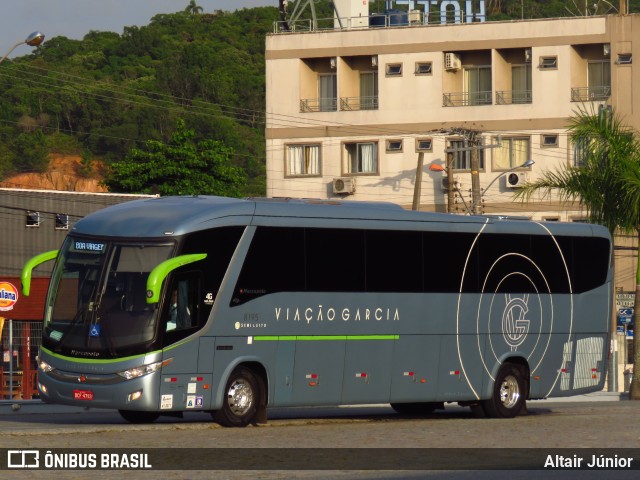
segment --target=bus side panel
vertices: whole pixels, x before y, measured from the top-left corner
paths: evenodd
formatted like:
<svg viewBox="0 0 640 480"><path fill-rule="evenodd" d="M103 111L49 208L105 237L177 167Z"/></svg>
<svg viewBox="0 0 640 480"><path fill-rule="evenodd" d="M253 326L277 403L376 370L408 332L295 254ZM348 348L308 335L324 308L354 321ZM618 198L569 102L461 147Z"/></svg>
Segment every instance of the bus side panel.
<svg viewBox="0 0 640 480"><path fill-rule="evenodd" d="M345 354L345 340L297 340L296 344L293 384L293 400L295 405L335 405L340 403L343 378Z"/></svg>
<svg viewBox="0 0 640 480"><path fill-rule="evenodd" d="M293 406L293 393L292 384L294 376L294 366L296 345L296 341L278 341L278 343L275 360L274 376L269 388L273 392L269 402L269 406Z"/></svg>
<svg viewBox="0 0 640 480"><path fill-rule="evenodd" d="M159 407L161 411L203 410L210 401L210 390L206 387L211 381L211 376L202 374L199 369L198 357L199 351L197 338L176 346L168 348L163 351L163 360L172 359L170 363L162 368L162 379L159 390L160 392Z"/></svg>
<svg viewBox="0 0 640 480"><path fill-rule="evenodd" d="M390 403L432 401L436 399L439 369L440 345L440 335L401 335L395 344L392 373Z"/></svg>
<svg viewBox="0 0 640 480"><path fill-rule="evenodd" d="M487 374L483 361L466 362L462 364L458 352L480 352L479 358L483 357L486 350L487 335L481 334L459 334L457 335L443 335L440 352L437 400L444 401L464 401L477 400L481 393L482 385L487 384Z"/></svg>
<svg viewBox="0 0 640 480"><path fill-rule="evenodd" d="M346 345L342 398L342 404L371 403L388 403L390 394L391 370L394 340L347 340Z"/></svg>

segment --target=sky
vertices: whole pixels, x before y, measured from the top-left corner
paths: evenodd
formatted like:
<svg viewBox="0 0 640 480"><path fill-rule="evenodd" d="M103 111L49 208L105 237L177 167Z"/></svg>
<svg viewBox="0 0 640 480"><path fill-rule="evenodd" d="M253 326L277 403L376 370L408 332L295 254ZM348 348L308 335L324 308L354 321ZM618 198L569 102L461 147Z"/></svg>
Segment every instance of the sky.
<svg viewBox="0 0 640 480"><path fill-rule="evenodd" d="M152 17L160 13L173 13L184 10L190 0L0 0L0 58L17 43L25 40L30 33L40 30L45 36L45 41L56 36L65 36L72 39L81 39L91 30L116 32L121 35L125 26L140 26L147 25ZM196 0L196 4L203 8L204 13L220 10L233 11L237 9L261 6L278 6L278 0ZM32 47L20 45L11 53L11 57L29 54Z"/></svg>

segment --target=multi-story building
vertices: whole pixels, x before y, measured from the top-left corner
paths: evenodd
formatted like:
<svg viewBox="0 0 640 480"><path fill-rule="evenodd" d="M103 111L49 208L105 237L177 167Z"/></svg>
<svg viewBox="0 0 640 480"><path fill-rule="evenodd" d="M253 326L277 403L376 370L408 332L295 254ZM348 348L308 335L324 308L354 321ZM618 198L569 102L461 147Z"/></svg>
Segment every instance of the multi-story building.
<svg viewBox="0 0 640 480"><path fill-rule="evenodd" d="M541 172L581 163L581 144L573 142L567 128L577 111L607 114L611 109L633 128L640 129L640 96L634 94L634 51L639 48L640 15L618 15L496 22L429 24L419 11L401 15L369 16L366 3L342 1L339 13L346 18L334 19L331 28L278 28L266 39L267 159L267 195L273 197L305 197L394 202L411 209L417 192L416 209L431 211L517 215L539 220L582 221L586 213L580 205L561 201L557 196L535 195L527 203L514 199L514 193L523 182L537 178ZM618 263L617 286L625 290L634 290L634 248L617 250ZM634 242L620 237L617 244L632 248ZM452 193L449 207L449 184Z"/></svg>

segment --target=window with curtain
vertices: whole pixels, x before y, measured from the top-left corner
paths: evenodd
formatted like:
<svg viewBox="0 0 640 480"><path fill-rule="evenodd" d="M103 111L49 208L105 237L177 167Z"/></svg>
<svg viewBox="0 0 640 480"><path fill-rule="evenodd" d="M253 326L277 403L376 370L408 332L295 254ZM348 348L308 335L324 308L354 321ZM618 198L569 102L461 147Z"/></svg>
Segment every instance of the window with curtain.
<svg viewBox="0 0 640 480"><path fill-rule="evenodd" d="M501 147L495 147L493 150L493 170L507 170L524 164L530 157L530 137L515 137L513 138L501 138Z"/></svg>
<svg viewBox="0 0 640 480"><path fill-rule="evenodd" d="M335 73L329 74L322 74L318 76L319 98L319 111L337 111L337 77Z"/></svg>
<svg viewBox="0 0 640 480"><path fill-rule="evenodd" d="M377 109L378 105L378 81L377 72L360 72L360 110L368 110Z"/></svg>
<svg viewBox="0 0 640 480"><path fill-rule="evenodd" d="M531 64L525 64L521 65L512 65L512 103L532 103L532 73Z"/></svg>
<svg viewBox="0 0 640 480"><path fill-rule="evenodd" d="M377 142L368 142L364 143L351 143L345 144L348 158L348 173L354 174L377 173L378 171L378 146Z"/></svg>
<svg viewBox="0 0 640 480"><path fill-rule="evenodd" d="M287 145L287 164L288 162L287 174L291 176L308 175L320 175L320 144L311 144L309 145Z"/></svg>
<svg viewBox="0 0 640 480"><path fill-rule="evenodd" d="M493 103L492 102L491 66L479 66L475 67L465 67L464 72L465 84L467 99L466 105L484 105Z"/></svg>
<svg viewBox="0 0 640 480"><path fill-rule="evenodd" d="M591 99L607 98L610 94L611 80L611 69L609 61L593 61L588 63L588 87L590 100Z"/></svg>

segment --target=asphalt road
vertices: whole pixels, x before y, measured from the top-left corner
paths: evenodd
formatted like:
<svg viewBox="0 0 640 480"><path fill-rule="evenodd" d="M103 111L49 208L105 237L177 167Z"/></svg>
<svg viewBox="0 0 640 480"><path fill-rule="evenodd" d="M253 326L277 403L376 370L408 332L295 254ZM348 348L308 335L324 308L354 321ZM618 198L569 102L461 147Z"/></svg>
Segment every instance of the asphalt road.
<svg viewBox="0 0 640 480"><path fill-rule="evenodd" d="M125 447L131 451L151 451L155 463L175 459L176 470L126 472L127 478L227 478L231 479L332 478L443 478L447 479L540 478L573 478L584 480L595 478L636 479L640 473L625 467L615 471L542 468L538 459L561 452L564 456L590 454L592 449L605 449L605 456L637 454L636 467L640 467L640 404L608 393L559 401L529 402L528 414L511 420L475 419L468 409L452 405L442 411L419 417L405 417L397 414L388 406L270 409L268 425L238 429L225 429L212 422L208 414L193 412L182 419L163 417L156 423L147 425L129 425L113 411L75 409L30 403L0 403L0 449L51 449L69 449L63 452L75 452L90 448L98 452ZM501 468L508 468L510 459L530 455L532 467L539 470L460 470L468 461L476 462L488 458ZM41 478L43 474L55 478L85 478L80 472L0 471L0 478ZM231 462L216 470L191 470L199 460L194 455L217 456ZM121 478L125 472L99 470L91 472L91 478ZM204 466L221 466L216 458L202 458ZM277 455L282 462L273 464L270 454ZM425 470L415 470L421 461L426 464ZM235 460L244 470L232 466Z"/></svg>

